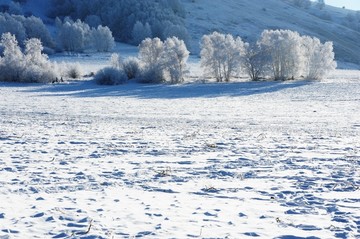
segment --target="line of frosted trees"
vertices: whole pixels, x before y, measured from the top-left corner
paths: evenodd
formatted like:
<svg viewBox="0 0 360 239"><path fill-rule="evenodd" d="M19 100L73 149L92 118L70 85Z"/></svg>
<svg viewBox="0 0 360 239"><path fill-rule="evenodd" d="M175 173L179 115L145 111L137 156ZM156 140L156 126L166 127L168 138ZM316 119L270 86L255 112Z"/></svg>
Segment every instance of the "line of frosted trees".
<svg viewBox="0 0 360 239"><path fill-rule="evenodd" d="M321 43L317 37L303 36L296 32L288 30L265 30L258 41L254 44L244 43L240 37L234 37L229 34L223 34L216 32L208 35L204 35L201 41L200 63L206 77L213 78L218 82L228 82L232 79L246 74L253 81L264 79L282 80L303 79L319 80L325 78L327 74L336 68L332 42ZM137 78L142 83L160 83L164 82L175 83L183 82L187 71L187 62L189 53L184 42L175 36L162 41L158 38L146 38L139 46L139 57L123 60L117 55L112 56L112 67L101 70L95 77L99 84L117 84L124 83L129 79Z"/></svg>
<svg viewBox="0 0 360 239"><path fill-rule="evenodd" d="M243 42L240 37L236 37L215 32L211 34L203 36L201 43L201 66L204 70L205 76L216 79L217 82L228 82L233 78L243 76L245 72L251 80L269 79L280 80L288 80L301 78L318 80L324 78L328 73L336 68L334 57L333 46L331 42L321 43L319 39L306 36L301 36L296 32L288 30L265 30L258 41L253 45ZM122 59L117 53L112 56L112 66L99 71L94 77L99 84L120 84L134 78L143 83L159 83L168 82L174 84L183 82L188 71L187 64L189 53L184 42L176 37L171 37L163 41L158 38L148 38L142 41L139 47L139 56L135 58ZM64 71L48 60L47 55L42 53L43 49L41 41L35 38L25 41L23 50L19 45L14 34L6 33L2 35L1 44L3 53L0 57L0 81L25 82L52 82L64 75Z"/></svg>
<svg viewBox="0 0 360 239"><path fill-rule="evenodd" d="M187 42L189 36L186 28L184 19L186 14L184 6L180 0L148 0L144 1L122 0L51 0L52 8L50 16L54 18L58 17L63 18L69 16L73 19L79 19L86 23L91 27L96 27L100 25L108 26L112 32L116 40L137 45L143 40L148 37L153 38L157 37L164 41L169 37L175 36Z"/></svg>
<svg viewBox="0 0 360 239"><path fill-rule="evenodd" d="M98 25L91 27L86 23L78 19L75 21L68 17L61 21L58 17L56 20L56 40L53 40L49 31L41 19L33 16L27 17L20 15L11 15L7 13L0 13L0 35L8 32L14 35L21 46L23 47L26 39L35 38L40 39L47 52L52 53L54 48L58 51L75 52L93 51L104 52L108 52L112 50L115 45L115 41L111 31L107 26Z"/></svg>
<svg viewBox="0 0 360 239"><path fill-rule="evenodd" d="M247 74L251 80L258 80L262 78L268 78L276 80L284 80L297 79L301 78L318 80L326 77L328 73L336 68L335 56L332 42L321 43L318 38L307 36L302 36L296 32L288 30L265 30L261 35L260 39L253 45L243 42L239 36L235 38L231 35L226 35L215 32L209 35L203 36L201 44L201 65L208 76L216 78L217 82L228 81L233 77L239 76L243 72Z"/></svg>

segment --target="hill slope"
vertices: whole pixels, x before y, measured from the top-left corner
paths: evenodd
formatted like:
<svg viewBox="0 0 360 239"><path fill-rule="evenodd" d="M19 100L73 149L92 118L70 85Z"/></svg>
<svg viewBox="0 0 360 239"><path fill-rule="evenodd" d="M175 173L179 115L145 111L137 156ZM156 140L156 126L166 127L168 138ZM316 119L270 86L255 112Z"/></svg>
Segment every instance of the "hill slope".
<svg viewBox="0 0 360 239"><path fill-rule="evenodd" d="M264 29L288 29L297 31L303 34L319 37L322 41L333 41L337 60L345 62L360 63L360 58L358 52L360 52L360 33L344 26L339 23L345 18L349 11L348 10L327 6L322 10L316 9L307 10L294 7L280 0L254 0L250 1L244 0L182 0L185 6L187 14L187 26L192 37L192 50L195 54L199 52L199 41L202 35L216 30L217 31L241 36L246 41L250 42L256 40ZM318 15L325 14L331 15L331 21L324 20L310 13L310 11L318 11Z"/></svg>
<svg viewBox="0 0 360 239"><path fill-rule="evenodd" d="M333 41L337 60L341 62L351 62L360 65L360 46L359 42L360 38L360 32L344 26L341 24L349 13L355 14L354 11L327 6L323 10L319 10L314 6L307 10L301 8L297 8L287 3L286 0L251 0L181 0L185 7L186 13L186 24L192 39L191 42L191 50L193 54L199 54L199 41L203 35L215 31L241 36L245 41L250 42L255 41L264 29L288 29L298 31L299 33L317 37L324 41ZM30 12L46 20L46 13L50 7L50 1L36 0L28 0L23 10ZM9 0L0 0L0 1L11 1Z"/></svg>

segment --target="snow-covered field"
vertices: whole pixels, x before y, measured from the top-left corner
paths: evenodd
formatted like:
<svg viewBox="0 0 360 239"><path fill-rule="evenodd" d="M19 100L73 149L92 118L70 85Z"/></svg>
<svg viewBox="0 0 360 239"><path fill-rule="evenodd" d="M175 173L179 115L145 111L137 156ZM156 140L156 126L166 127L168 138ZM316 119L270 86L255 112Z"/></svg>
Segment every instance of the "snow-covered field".
<svg viewBox="0 0 360 239"><path fill-rule="evenodd" d="M74 81L69 83L49 85L36 84L28 85L0 83L0 238L246 238L250 237L273 238L360 238L360 71L336 71L329 79L321 82L304 81L214 84L146 85L132 83L114 87L97 86L92 81Z"/></svg>

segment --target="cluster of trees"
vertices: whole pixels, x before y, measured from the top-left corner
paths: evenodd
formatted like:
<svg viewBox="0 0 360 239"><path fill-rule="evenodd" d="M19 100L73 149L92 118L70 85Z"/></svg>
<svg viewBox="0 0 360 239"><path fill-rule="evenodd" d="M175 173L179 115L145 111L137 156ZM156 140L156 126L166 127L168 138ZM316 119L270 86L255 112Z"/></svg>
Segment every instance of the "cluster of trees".
<svg viewBox="0 0 360 239"><path fill-rule="evenodd" d="M1 40L1 44L3 48L3 55L0 59L0 81L15 82L40 82L44 83L53 82L57 80L59 76L57 74L56 68L48 59L47 55L42 53L43 49L41 41L36 38L27 39L24 43L25 47L23 52L15 36L10 33L3 33Z"/></svg>
<svg viewBox="0 0 360 239"><path fill-rule="evenodd" d="M184 7L179 0L152 0L144 1L122 0L53 0L53 7L49 15L54 18L59 17L65 17L69 16L73 19L80 19L86 23L91 27L96 27L100 25L108 26L111 30L115 38L120 41L129 43L138 44L147 37L154 38L159 37L162 41L170 37L175 36L187 42L190 39L184 23L185 13Z"/></svg>
<svg viewBox="0 0 360 239"><path fill-rule="evenodd" d="M332 42L321 43L317 37L303 36L296 32L288 30L265 30L258 41L254 44L244 43L240 37L234 37L229 34L223 34L216 32L203 36L201 43L201 65L206 76L213 78L218 82L228 82L233 78L246 73L251 80L269 79L278 80L291 80L300 78L318 80L323 79L328 73L336 68ZM129 79L135 78L144 83L157 83L168 82L173 84L183 82L189 53L184 42L176 37L172 37L162 41L158 38L148 38L142 41L139 46L139 58L131 58L124 61L117 55L112 56L112 67L100 71L95 77L99 84L119 84L124 83Z"/></svg>
<svg viewBox="0 0 360 239"><path fill-rule="evenodd" d="M39 39L48 52L52 52L55 48L60 51L78 52L82 52L85 50L93 50L101 52L109 52L115 45L115 41L109 28L105 26L98 25L95 27L91 27L87 24L79 20L74 21L69 18L65 18L63 22L58 19L56 20L57 32L57 39L54 41L48 29L40 18L34 17L35 16L26 17L22 15L11 15L7 13L0 13L0 35L8 32L14 35L22 48L26 45L24 45L26 39L35 38Z"/></svg>
<svg viewBox="0 0 360 239"><path fill-rule="evenodd" d="M0 54L0 81L5 82L39 83L51 83L60 82L65 79L81 77L81 70L79 64L63 63L55 63L50 61L47 54L43 53L44 48L40 39L36 38L32 38L25 40L22 47L18 42L15 35L8 32L2 34L0 44L2 50L2 54Z"/></svg>
<svg viewBox="0 0 360 239"><path fill-rule="evenodd" d="M159 38L148 38L142 41L139 47L139 54L138 58L130 58L123 61L118 54L112 55L112 67L103 69L96 74L95 79L100 84L119 84L124 83L129 79L135 78L144 83L157 83L168 82L173 84L183 82L184 80L184 75L187 70L186 65L189 53L183 40L181 40L176 37L171 37L162 42Z"/></svg>
<svg viewBox="0 0 360 239"><path fill-rule="evenodd" d="M0 13L0 36L4 33L10 32L11 34L15 35L17 40L22 44L24 43L26 39L32 38L36 38L40 39L45 47L52 48L54 47L54 43L49 32L47 28L41 19L33 16L27 17L20 15L11 15L7 13Z"/></svg>
<svg viewBox="0 0 360 239"><path fill-rule="evenodd" d="M23 3L27 1L16 1L12 0L14 1L1 2L0 0L0 12L5 13L20 15L24 14L23 13L21 5Z"/></svg>
<svg viewBox="0 0 360 239"><path fill-rule="evenodd" d="M301 36L296 32L288 30L265 30L262 34L258 42L260 51L269 56L263 59L269 59L269 63L265 61L263 64L268 64L271 74L275 80L284 80L298 78L302 77L308 79L313 79L317 80L326 77L326 73L327 73L336 68L335 55L333 51L333 46L332 42L325 42L323 45L318 38L307 36Z"/></svg>
<svg viewBox="0 0 360 239"><path fill-rule="evenodd" d="M72 52L82 52L87 49L92 49L101 52L107 52L111 50L115 45L115 41L111 31L108 27L99 25L96 27L90 27L87 23L83 22L79 19L75 22L69 18L66 18L63 23L58 17L56 23L57 28L58 44L58 48L65 51Z"/></svg>
<svg viewBox="0 0 360 239"><path fill-rule="evenodd" d="M318 80L324 78L328 72L336 68L336 63L334 59L334 55L332 42L321 43L319 39L306 36L301 36L296 32L288 30L265 30L256 44L251 45L242 41L239 37L234 38L230 35L226 35L215 32L209 35L203 36L201 46L201 65L205 70L208 75L217 79L217 81L226 81L244 71L252 80L258 80L262 78L271 78L275 80L286 80L298 78L314 79Z"/></svg>

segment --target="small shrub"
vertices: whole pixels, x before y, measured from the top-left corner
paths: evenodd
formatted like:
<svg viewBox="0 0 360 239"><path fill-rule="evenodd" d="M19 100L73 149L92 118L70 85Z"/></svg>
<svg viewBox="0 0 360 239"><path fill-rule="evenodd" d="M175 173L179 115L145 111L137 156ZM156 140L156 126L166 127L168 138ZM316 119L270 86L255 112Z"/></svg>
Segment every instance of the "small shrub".
<svg viewBox="0 0 360 239"><path fill-rule="evenodd" d="M159 67L147 67L149 68L144 68L140 71L139 76L138 78L140 83L152 83L154 84L161 83L165 82L165 78L163 70Z"/></svg>
<svg viewBox="0 0 360 239"><path fill-rule="evenodd" d="M58 78L56 72L48 70L36 65L30 65L25 68L25 69L22 76L22 79L19 79L19 82L32 83L50 83L56 81Z"/></svg>
<svg viewBox="0 0 360 239"><path fill-rule="evenodd" d="M80 65L78 64L69 64L69 66L68 64L66 68L65 75L63 75L67 78L73 79L77 79L81 77L81 72Z"/></svg>
<svg viewBox="0 0 360 239"><path fill-rule="evenodd" d="M116 69L112 67L107 67L103 69L102 69L95 74L94 78L97 84L102 85L116 85L125 83L128 79L127 76L123 70Z"/></svg>
<svg viewBox="0 0 360 239"><path fill-rule="evenodd" d="M140 70L140 67L138 59L134 57L131 57L127 59L122 63L122 67L128 78L128 79L132 79L136 78L139 74Z"/></svg>

